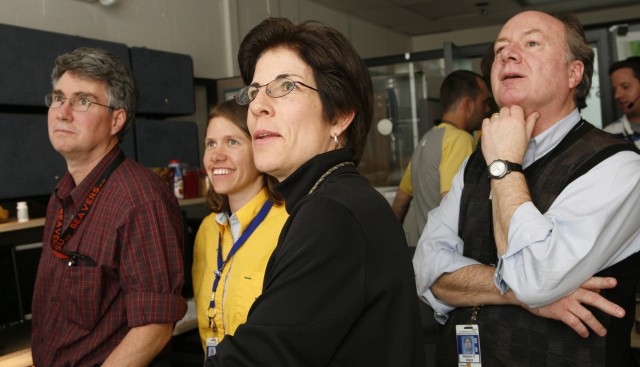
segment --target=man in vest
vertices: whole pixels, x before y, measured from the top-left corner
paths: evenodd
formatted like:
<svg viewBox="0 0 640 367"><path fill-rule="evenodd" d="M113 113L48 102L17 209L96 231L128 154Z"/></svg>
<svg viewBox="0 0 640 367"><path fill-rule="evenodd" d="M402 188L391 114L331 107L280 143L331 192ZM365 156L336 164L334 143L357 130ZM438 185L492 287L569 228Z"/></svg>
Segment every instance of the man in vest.
<svg viewBox="0 0 640 367"><path fill-rule="evenodd" d="M495 57L491 73L492 89L501 112L483 121L481 147L462 166L441 206L431 212L414 259L419 296L434 308L436 318L444 325L437 357L439 366L450 366L466 362L455 346L461 335L478 335L480 362L486 366L625 366L630 358L630 333L634 317L636 284L640 274L640 204L640 156L631 144L595 128L580 117L579 109L585 107L593 70L593 54L575 17L556 17L542 12L528 11L516 15L504 25L494 45Z"/></svg>

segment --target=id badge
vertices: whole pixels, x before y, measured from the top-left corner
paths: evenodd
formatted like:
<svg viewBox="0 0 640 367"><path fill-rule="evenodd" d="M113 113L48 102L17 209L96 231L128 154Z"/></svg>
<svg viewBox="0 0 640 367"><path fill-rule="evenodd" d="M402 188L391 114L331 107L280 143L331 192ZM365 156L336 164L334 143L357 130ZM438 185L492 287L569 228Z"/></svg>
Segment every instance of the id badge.
<svg viewBox="0 0 640 367"><path fill-rule="evenodd" d="M456 334L458 357L458 367L481 367L479 329L477 324L470 324L466 325L456 325Z"/></svg>
<svg viewBox="0 0 640 367"><path fill-rule="evenodd" d="M217 337L211 337L206 339L206 357L214 356L216 353L216 349L219 342Z"/></svg>

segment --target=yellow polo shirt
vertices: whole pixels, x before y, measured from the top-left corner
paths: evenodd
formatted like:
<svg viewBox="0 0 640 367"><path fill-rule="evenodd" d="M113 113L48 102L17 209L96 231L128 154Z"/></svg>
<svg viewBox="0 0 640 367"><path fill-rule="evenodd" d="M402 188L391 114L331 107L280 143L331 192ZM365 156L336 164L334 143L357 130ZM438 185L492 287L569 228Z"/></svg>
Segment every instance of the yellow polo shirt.
<svg viewBox="0 0 640 367"><path fill-rule="evenodd" d="M209 320L207 312L209 308L215 271L217 266L218 237L222 233L222 249L223 259L226 259L234 241L231 232L230 219L213 212L204 219L196 235L192 273L194 295L200 338L206 352L206 338L217 336L220 342L226 334L233 335L238 326L246 321L248 312L255 299L261 294L266 265L277 243L280 232L288 216L283 204L279 207L273 206L262 223L255 230L243 245L227 263L222 272L215 295L216 314L214 320L217 327L216 336L209 326ZM231 217L240 223L239 237L259 211L267 199L267 192L263 189L260 193Z"/></svg>

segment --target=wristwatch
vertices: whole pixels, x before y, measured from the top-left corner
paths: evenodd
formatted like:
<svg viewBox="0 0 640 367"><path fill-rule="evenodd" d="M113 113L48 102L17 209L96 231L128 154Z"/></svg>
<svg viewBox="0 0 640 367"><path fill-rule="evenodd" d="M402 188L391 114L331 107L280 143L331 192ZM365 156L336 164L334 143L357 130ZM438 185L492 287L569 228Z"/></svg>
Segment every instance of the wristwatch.
<svg viewBox="0 0 640 367"><path fill-rule="evenodd" d="M519 172L523 172L523 168L522 168L521 164L514 163L506 160L497 159L487 166L488 176L491 179L500 179L504 177L509 173L513 171Z"/></svg>

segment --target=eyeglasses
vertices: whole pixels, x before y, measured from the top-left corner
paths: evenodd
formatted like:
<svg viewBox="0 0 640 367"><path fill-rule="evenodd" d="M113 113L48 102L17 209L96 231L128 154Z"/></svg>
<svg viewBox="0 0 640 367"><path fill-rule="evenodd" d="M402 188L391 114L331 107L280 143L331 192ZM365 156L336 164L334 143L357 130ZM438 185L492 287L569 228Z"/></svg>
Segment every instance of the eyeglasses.
<svg viewBox="0 0 640 367"><path fill-rule="evenodd" d="M266 94L274 98L279 98L285 96L293 91L298 84L302 85L319 93L318 89L317 89L299 81L294 81L287 78L278 78L264 85L250 85L242 88L235 97L236 102L240 105L247 105L255 99L259 91L259 89L266 86Z"/></svg>
<svg viewBox="0 0 640 367"><path fill-rule="evenodd" d="M90 100L86 98L78 97L72 97L68 98L62 95L56 94L49 94L45 96L45 105L50 108L56 109L62 106L66 100L70 100L70 106L74 111L83 112L88 111L89 107L94 104L108 108L111 112L116 109L112 106L101 104Z"/></svg>

